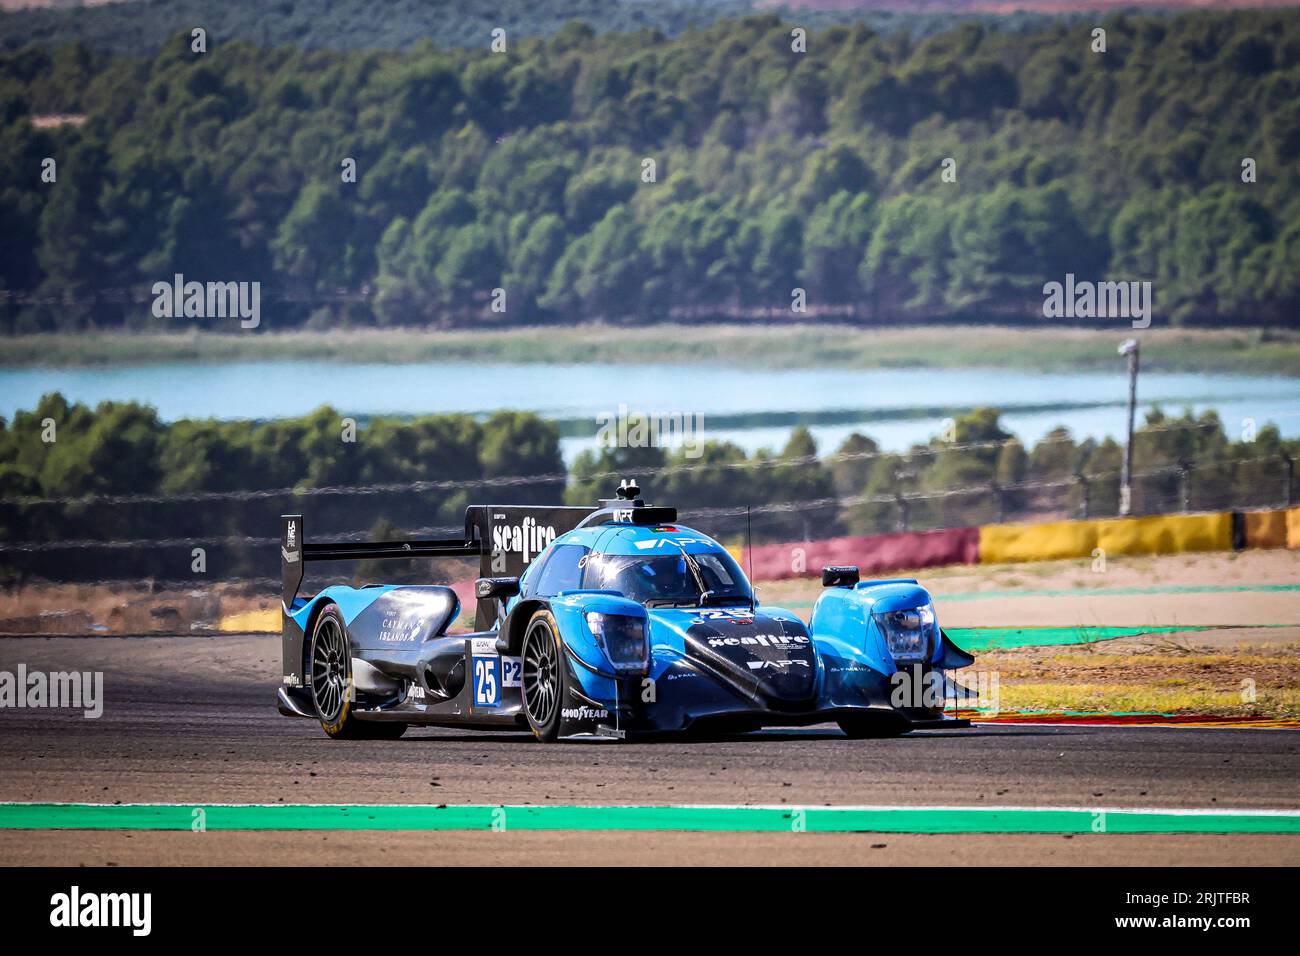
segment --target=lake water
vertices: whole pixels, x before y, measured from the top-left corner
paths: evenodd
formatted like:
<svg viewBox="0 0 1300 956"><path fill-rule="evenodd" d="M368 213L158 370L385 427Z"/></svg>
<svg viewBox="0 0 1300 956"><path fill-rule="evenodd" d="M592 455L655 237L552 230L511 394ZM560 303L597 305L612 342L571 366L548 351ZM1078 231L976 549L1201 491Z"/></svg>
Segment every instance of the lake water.
<svg viewBox="0 0 1300 956"><path fill-rule="evenodd" d="M823 451L831 451L852 431L862 431L892 451L929 438L940 430L946 410L987 404L1004 409L1003 425L1029 443L1061 424L1080 437L1123 436L1126 379L1121 366L1113 373L1040 373L1001 369L911 370L768 370L721 365L611 364L571 365L469 364L352 365L328 362L241 362L205 365L148 365L105 368L0 369L0 415L32 408L43 393L55 391L92 405L103 400L136 400L154 405L162 418L262 419L301 415L325 403L348 415L484 412L505 408L531 410L547 417L594 423L598 413L616 413L621 404L638 413L702 413L706 437L733 441L749 450L782 445L791 425L763 422L761 414L785 412L835 419L810 425ZM1141 409L1160 403L1168 412L1216 408L1235 439L1244 419L1276 423L1286 437L1300 437L1300 379L1272 376L1143 373L1138 387ZM566 459L595 443L592 435L564 439ZM736 422L741 414L758 420Z"/></svg>

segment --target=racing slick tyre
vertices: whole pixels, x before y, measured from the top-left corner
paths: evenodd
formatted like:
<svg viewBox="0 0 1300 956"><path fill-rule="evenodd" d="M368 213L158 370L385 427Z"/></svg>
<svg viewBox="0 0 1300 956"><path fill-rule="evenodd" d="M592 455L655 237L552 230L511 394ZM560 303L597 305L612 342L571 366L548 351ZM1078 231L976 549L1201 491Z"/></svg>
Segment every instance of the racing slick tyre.
<svg viewBox="0 0 1300 956"><path fill-rule="evenodd" d="M908 724L903 718L892 719L885 716L846 716L838 719L837 724L846 736L852 739L876 739L897 737L907 732Z"/></svg>
<svg viewBox="0 0 1300 956"><path fill-rule="evenodd" d="M404 723L359 721L352 713L354 698L352 690L351 657L345 622L337 606L330 604L321 611L313 629L309 656L312 698L320 724L328 736L335 739L396 739L402 736L408 726Z"/></svg>
<svg viewBox="0 0 1300 956"><path fill-rule="evenodd" d="M521 687L526 717L535 737L544 742L553 742L558 738L561 720L561 713L568 685L556 621L548 610L541 609L534 614L527 625L521 651L522 664Z"/></svg>

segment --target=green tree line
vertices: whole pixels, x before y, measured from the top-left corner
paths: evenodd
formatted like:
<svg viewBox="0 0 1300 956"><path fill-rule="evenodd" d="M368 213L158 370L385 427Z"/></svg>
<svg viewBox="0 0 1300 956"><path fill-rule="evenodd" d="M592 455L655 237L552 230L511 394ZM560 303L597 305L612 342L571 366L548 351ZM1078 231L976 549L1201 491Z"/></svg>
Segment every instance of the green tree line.
<svg viewBox="0 0 1300 956"><path fill-rule="evenodd" d="M778 11L808 27L860 21L882 31L902 30L916 36L934 33L962 19L978 20L1003 29L1021 29L1047 19L1043 14L1018 13L995 16L964 11L979 4L956 0L942 13L899 14L891 9L788 10L787 5L734 0L495 0L490 4L461 0L232 0L216 5L205 0L129 0L117 3L69 9L47 7L0 11L0 49L15 49L31 44L55 46L79 40L92 49L123 53L154 52L174 34L203 25L212 36L269 46L289 45L304 49L406 49L424 38L444 46L483 47L494 29L504 30L508 38L550 36L572 20L587 23L599 32L625 32L652 28L673 37L686 30L764 10Z"/></svg>
<svg viewBox="0 0 1300 956"><path fill-rule="evenodd" d="M125 548L80 547L30 551L0 550L3 575L85 579L156 576L172 580L189 577L194 545L208 549L209 573L219 577L274 574L278 515L302 511L307 517L307 534L319 538L343 534L459 536L465 505L498 503L591 505L611 496L619 477L638 478L648 500L681 508L683 519L730 540L746 533L744 508L751 508L754 541L763 542L971 525L1005 519L1116 514L1122 447L1113 441L1076 440L1062 427L1028 448L1002 427L997 410L983 408L956 419L948 433L899 453L883 451L870 437L854 432L832 454L821 453L807 428L795 428L783 448L748 453L730 442L706 441L698 457L662 448L602 448L581 452L566 474L557 426L530 413L502 411L482 419L455 414L369 419L350 430L347 420L326 406L305 417L264 422L191 420L164 423L149 406L108 401L93 409L53 393L0 427L0 545L90 541L148 541ZM1138 433L1134 446L1135 509L1151 512L1279 505L1297 490L1284 462L1300 453L1300 441L1281 439L1275 425L1231 441L1214 412L1171 417L1155 410ZM196 493L264 492L196 500Z"/></svg>
<svg viewBox="0 0 1300 956"><path fill-rule="evenodd" d="M192 53L188 34L174 37L153 56L108 55L77 44L0 55L0 328L9 332L90 328L235 328L232 319L155 319L150 288L180 272L189 280L263 282L262 328L415 325L790 317L793 288L805 289L808 316L840 315L862 323L974 318L1042 321L1043 285L1072 273L1081 279L1153 282L1156 321L1295 325L1300 294L1300 10L1106 17L1106 53L1093 52L1090 24L1050 20L1019 34L970 23L926 37L840 25L809 33L806 53L792 51L792 25L771 14L726 21L672 38L653 30L606 35L572 22L548 38L513 41L504 53L417 43L407 52L270 50L215 38L208 53ZM81 125L33 123L53 113L86 116ZM44 158L57 159L57 183L41 182ZM356 160L357 182L342 182L343 160ZM1243 182L1243 159L1254 160L1255 182ZM943 181L943 159L953 159L956 182Z"/></svg>

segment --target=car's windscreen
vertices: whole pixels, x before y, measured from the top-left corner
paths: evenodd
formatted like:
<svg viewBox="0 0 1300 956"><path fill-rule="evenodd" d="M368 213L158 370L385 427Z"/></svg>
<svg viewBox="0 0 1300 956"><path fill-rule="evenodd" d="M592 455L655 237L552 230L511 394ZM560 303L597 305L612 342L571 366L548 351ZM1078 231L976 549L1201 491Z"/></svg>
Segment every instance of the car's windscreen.
<svg viewBox="0 0 1300 956"><path fill-rule="evenodd" d="M750 586L735 561L727 552L713 552L686 556L679 552L652 556L592 554L586 558L583 587L614 589L631 599L649 606L679 604L716 604L750 600ZM701 583L706 596L701 603Z"/></svg>

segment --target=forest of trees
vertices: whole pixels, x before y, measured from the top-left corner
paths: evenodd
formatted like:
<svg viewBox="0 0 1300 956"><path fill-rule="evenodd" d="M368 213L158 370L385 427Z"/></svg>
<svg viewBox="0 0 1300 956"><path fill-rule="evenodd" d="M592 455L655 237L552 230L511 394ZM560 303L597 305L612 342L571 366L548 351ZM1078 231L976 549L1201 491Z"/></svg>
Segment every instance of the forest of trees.
<svg viewBox="0 0 1300 956"><path fill-rule="evenodd" d="M915 36L941 31L963 18L993 24L1003 29L1025 29L1046 19L1043 15L1026 13L992 15L935 8L914 15L874 9L789 10L798 4L758 3L753 0L495 0L490 4L471 0L228 0L218 5L206 0L120 0L109 4L71 9L24 9L0 12L0 51L35 44L55 46L79 40L92 49L123 53L154 53L171 35L202 25L214 36L266 46L288 45L304 49L405 49L425 39L442 46L481 47L492 29L502 29L515 38L549 36L571 21L580 21L603 33L653 29L671 36L763 10L782 14L812 28L859 21L881 31L903 30Z"/></svg>
<svg viewBox="0 0 1300 956"><path fill-rule="evenodd" d="M262 282L262 328L742 318L790 315L793 288L805 289L809 317L836 315L865 323L958 319L1042 321L1042 284L1065 277L1153 282L1156 321L1297 325L1300 296L1300 10L1106 17L1106 53L1093 52L1090 23L1049 21L1021 35L969 23L926 38L843 25L809 33L806 53L792 52L791 24L769 14L725 21L672 38L654 30L604 34L570 23L548 38L511 41L507 50L439 48L424 40L404 52L270 50L213 36L207 53L192 52L189 34L174 36L154 55L109 55L80 45L29 47L0 57L0 331L236 326L228 320L155 319L150 310L152 284L181 272L188 280ZM31 122L50 114L85 115L84 124ZM57 159L57 183L42 182L44 158ZM356 160L357 182L341 182L345 158ZM1242 182L1244 158L1254 160L1257 182ZM943 159L955 160L956 182L941 178Z"/></svg>
<svg viewBox="0 0 1300 956"><path fill-rule="evenodd" d="M839 305L863 322L982 316L1041 320L1042 284L1066 276L1152 281L1159 320L1295 325L1300 280L1300 10L1107 18L1106 53L1091 52L1088 26L1053 24L1020 36L968 25L920 40L853 25L810 34L806 53L791 52L790 23L759 15L670 38L655 32L600 35L570 24L549 39L515 42L503 53L417 44L408 52L311 52L214 41L207 53L192 53L188 35L176 36L153 57L107 56L77 45L0 55L0 329L14 331L157 325L148 289L178 272L197 280L262 282L264 327L464 323L789 315L793 287L805 288L811 316ZM85 113L85 125L33 125L30 117ZM56 157L57 183L42 182L43 157ZM1242 157L1256 160L1257 182L1242 182ZM340 181L345 157L357 160L357 182ZM957 183L941 179L943 157L956 159ZM506 290L506 313L491 312L494 288ZM655 160L655 182L643 182L644 160Z"/></svg>
<svg viewBox="0 0 1300 956"><path fill-rule="evenodd" d="M836 450L821 454L808 430L796 428L782 449L747 453L730 442L708 441L699 459L659 448L608 448L580 453L566 476L557 426L528 413L500 412L481 420L465 415L426 415L407 421L379 417L357 424L353 441L344 440L345 419L328 407L301 418L266 422L160 421L152 408L133 403L104 403L93 409L53 393L0 428L0 578L31 575L73 580L134 576L186 577L193 545L208 547L214 575L273 574L278 514L301 510L308 516L308 535L458 536L465 504L498 502L590 505L611 495L619 477L636 477L650 501L677 506L704 530L736 541L745 530L744 508L753 508L754 541L786 541L1051 517L1116 514L1122 447L1113 441L1075 440L1062 428L1027 448L1001 426L997 410L980 408L956 420L953 433L899 453L882 452L871 438L855 432ZM1135 509L1152 512L1276 506L1298 493L1288 459L1300 456L1300 441L1282 439L1272 424L1233 442L1214 413L1169 417L1153 411L1135 439ZM110 550L68 543L124 540L135 545Z"/></svg>

